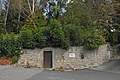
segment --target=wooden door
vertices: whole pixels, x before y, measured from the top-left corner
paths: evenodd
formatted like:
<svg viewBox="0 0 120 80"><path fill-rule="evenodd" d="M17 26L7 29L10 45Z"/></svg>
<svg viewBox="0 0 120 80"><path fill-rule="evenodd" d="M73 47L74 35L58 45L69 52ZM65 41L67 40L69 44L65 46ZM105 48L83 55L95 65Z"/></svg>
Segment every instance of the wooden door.
<svg viewBox="0 0 120 80"><path fill-rule="evenodd" d="M52 68L52 51L44 51L44 68Z"/></svg>

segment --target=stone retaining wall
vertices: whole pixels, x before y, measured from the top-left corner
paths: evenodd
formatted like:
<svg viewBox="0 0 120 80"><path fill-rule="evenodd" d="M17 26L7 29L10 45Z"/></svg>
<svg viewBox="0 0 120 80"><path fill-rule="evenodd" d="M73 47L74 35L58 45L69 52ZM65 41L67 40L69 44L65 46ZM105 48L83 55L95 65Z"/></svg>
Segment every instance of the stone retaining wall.
<svg viewBox="0 0 120 80"><path fill-rule="evenodd" d="M21 56L20 60L19 60L17 65L20 66L24 66L24 67L28 66L35 67L44 68L43 65L44 60L43 57L44 59L43 55L44 51L52 51L53 55L52 54L53 58L52 57L53 61L53 65L52 63L53 68L61 68L59 67L70 68L78 69L87 68L91 68L95 66L97 66L103 63L108 61L109 59L110 61L110 52L108 48L108 45L103 45L99 47L99 49L92 51L88 51L83 49L83 47L72 47L68 50L61 49L59 48L55 48L49 47L42 49L37 49L29 50L31 49L26 49L22 52L24 52Z"/></svg>

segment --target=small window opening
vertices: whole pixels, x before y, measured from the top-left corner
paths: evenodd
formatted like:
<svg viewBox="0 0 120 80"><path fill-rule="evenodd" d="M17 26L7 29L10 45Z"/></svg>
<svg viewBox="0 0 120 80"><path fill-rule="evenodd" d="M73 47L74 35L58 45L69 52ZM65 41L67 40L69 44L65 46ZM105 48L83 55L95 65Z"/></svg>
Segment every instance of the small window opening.
<svg viewBox="0 0 120 80"><path fill-rule="evenodd" d="M84 59L84 54L81 54L81 59Z"/></svg>

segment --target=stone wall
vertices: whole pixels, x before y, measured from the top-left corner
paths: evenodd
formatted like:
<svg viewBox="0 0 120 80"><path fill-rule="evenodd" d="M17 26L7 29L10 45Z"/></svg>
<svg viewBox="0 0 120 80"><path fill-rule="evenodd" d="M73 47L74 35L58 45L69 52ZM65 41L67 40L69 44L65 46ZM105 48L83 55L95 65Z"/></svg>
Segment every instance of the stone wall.
<svg viewBox="0 0 120 80"><path fill-rule="evenodd" d="M27 66L36 67L43 68L43 59L44 61L43 57L44 59L43 55L44 51L52 51L53 55L53 65L52 63L54 69L55 68L61 68L59 67L70 68L78 69L87 68L91 68L95 66L97 66L109 60L110 60L110 52L108 48L108 45L103 45L99 47L99 49L92 51L88 51L83 49L83 47L72 47L68 50L66 50L58 48L47 47L42 49L35 49L31 50L27 49L23 50L24 53L21 56L20 60L18 62L18 66L25 66L23 67Z"/></svg>

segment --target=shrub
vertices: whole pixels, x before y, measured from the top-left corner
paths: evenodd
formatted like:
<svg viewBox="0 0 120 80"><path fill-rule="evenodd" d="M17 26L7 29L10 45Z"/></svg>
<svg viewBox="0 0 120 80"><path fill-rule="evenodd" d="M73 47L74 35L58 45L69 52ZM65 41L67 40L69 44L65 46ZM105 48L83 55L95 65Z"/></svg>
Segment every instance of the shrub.
<svg viewBox="0 0 120 80"><path fill-rule="evenodd" d="M99 46L105 43L105 38L101 35L102 34L95 29L93 28L87 28L89 29L85 29L81 32L84 33L82 35L84 36L82 36L84 40L84 47L85 49L89 49L89 50L98 48Z"/></svg>
<svg viewBox="0 0 120 80"><path fill-rule="evenodd" d="M55 27L54 29L50 30L50 34L52 38L52 42L54 47L68 48L70 44L69 45L69 40L65 37L64 33L60 27Z"/></svg>
<svg viewBox="0 0 120 80"><path fill-rule="evenodd" d="M15 56L11 57L12 64L13 64L17 63L20 57L20 55L13 55Z"/></svg>
<svg viewBox="0 0 120 80"><path fill-rule="evenodd" d="M65 48L65 49L69 48L70 44L69 43L69 39L66 38L63 30L60 23L56 20L54 19L52 19L49 24L49 26L47 26L46 30L44 32L47 37L47 44L50 44L46 46L50 46L57 47Z"/></svg>
<svg viewBox="0 0 120 80"><path fill-rule="evenodd" d="M29 28L21 30L20 35L22 46L23 48L32 49L36 47L36 43L33 41L34 39L33 40L34 36L33 38L34 34L33 35L34 30L31 28L32 29Z"/></svg>
<svg viewBox="0 0 120 80"><path fill-rule="evenodd" d="M22 49L20 41L18 35L12 34L1 34L0 39L0 46L1 56L11 57L15 55L20 55Z"/></svg>
<svg viewBox="0 0 120 80"><path fill-rule="evenodd" d="M35 43L36 43L36 47L41 48L45 47L46 41L46 37L44 33L43 34L43 30L46 28L40 28L35 30L33 38Z"/></svg>
<svg viewBox="0 0 120 80"><path fill-rule="evenodd" d="M86 28L82 26L78 26L69 24L70 25L65 25L64 28L65 36L68 37L69 41L70 39L70 45L73 46L84 46L85 49L89 49L90 50L98 48L99 46L105 43L105 39L99 31L97 31L97 29L89 27Z"/></svg>
<svg viewBox="0 0 120 80"><path fill-rule="evenodd" d="M73 46L81 46L83 42L82 41L81 34L80 29L81 31L81 26L77 26L69 24L70 25L65 25L64 28L65 37L67 37L70 41L70 45Z"/></svg>

